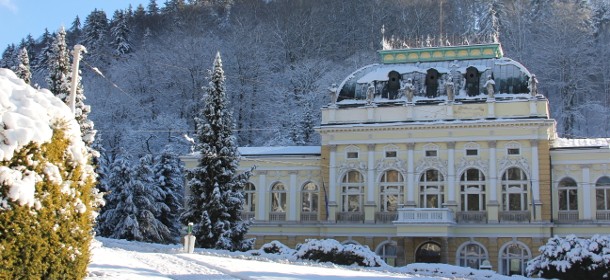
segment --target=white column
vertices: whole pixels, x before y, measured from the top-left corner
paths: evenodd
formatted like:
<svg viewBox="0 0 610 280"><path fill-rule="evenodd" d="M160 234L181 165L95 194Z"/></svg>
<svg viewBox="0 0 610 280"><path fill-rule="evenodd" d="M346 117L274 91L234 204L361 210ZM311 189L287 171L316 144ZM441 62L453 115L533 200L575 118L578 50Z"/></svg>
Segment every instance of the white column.
<svg viewBox="0 0 610 280"><path fill-rule="evenodd" d="M457 205L455 197L455 160L455 142L447 142L448 156L448 182L447 180L448 193L447 206L455 206Z"/></svg>
<svg viewBox="0 0 610 280"><path fill-rule="evenodd" d="M336 150L337 146L335 145L330 145L329 174L329 204L336 204L336 186L337 180L336 175L337 177L336 170Z"/></svg>
<svg viewBox="0 0 610 280"><path fill-rule="evenodd" d="M375 166L374 162L375 158L375 144L368 144L367 171L367 180L366 203L369 204L374 204L375 198L374 199L375 183Z"/></svg>
<svg viewBox="0 0 610 280"><path fill-rule="evenodd" d="M417 206L416 205L414 196L415 190L415 182L414 165L415 167L414 158L414 149L415 143L407 143L407 197L407 201L405 205L413 207Z"/></svg>
<svg viewBox="0 0 610 280"><path fill-rule="evenodd" d="M291 171L289 172L290 176L290 181L288 197L288 203L289 207L288 216L288 221L296 221L297 206L301 206L300 205L299 201L297 201L297 171Z"/></svg>
<svg viewBox="0 0 610 280"><path fill-rule="evenodd" d="M496 141L488 141L489 151L489 184L488 188L489 192L488 191L489 196L488 198L489 204L496 205L498 204L497 197L497 191L498 185L497 181L498 177L497 173L496 152Z"/></svg>
<svg viewBox="0 0 610 280"><path fill-rule="evenodd" d="M538 145L538 140L530 140L531 145L532 161L531 179L532 189L532 194L535 205L540 203L540 187L539 168Z"/></svg>
<svg viewBox="0 0 610 280"><path fill-rule="evenodd" d="M267 208L265 201L266 200L267 188L266 177L267 171L258 171L259 177L259 182L257 187L257 191L258 201L256 219L259 220L267 220L269 219L265 215Z"/></svg>
<svg viewBox="0 0 610 280"><path fill-rule="evenodd" d="M583 192L582 190L583 198L583 220L593 220L592 209L595 205L591 200L591 194L590 171L590 166L585 164L582 168L582 186Z"/></svg>

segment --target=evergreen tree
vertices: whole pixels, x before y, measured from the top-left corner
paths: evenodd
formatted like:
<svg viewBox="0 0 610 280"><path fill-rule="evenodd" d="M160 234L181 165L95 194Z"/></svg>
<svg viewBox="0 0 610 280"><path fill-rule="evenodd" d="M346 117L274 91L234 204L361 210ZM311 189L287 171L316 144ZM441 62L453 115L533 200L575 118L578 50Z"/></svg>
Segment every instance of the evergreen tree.
<svg viewBox="0 0 610 280"><path fill-rule="evenodd" d="M301 137L305 145L309 145L313 144L314 137L315 133L314 126L315 128L316 121L312 113L313 107L311 102L306 102L305 111L300 124L302 131L302 135Z"/></svg>
<svg viewBox="0 0 610 280"><path fill-rule="evenodd" d="M70 92L69 76L71 67L70 63L69 54L65 39L66 33L62 26L57 34L53 43L48 59L47 58L49 74L47 78L48 88L53 94L65 102Z"/></svg>
<svg viewBox="0 0 610 280"><path fill-rule="evenodd" d="M78 15L77 15L68 30L68 38L67 40L73 45L78 43L81 36L82 31L81 26L81 21Z"/></svg>
<svg viewBox="0 0 610 280"><path fill-rule="evenodd" d="M139 163L135 168L130 166L129 160L119 160L112 170L121 176L111 180L111 191L106 199L109 203L104 207L104 211L100 216L98 230L100 235L113 238L160 243L168 243L175 242L175 237L170 229L158 219L162 211L169 211L169 207L162 202L163 195L161 189L154 184L152 168L152 155L146 155L140 159Z"/></svg>
<svg viewBox="0 0 610 280"><path fill-rule="evenodd" d="M111 33L112 42L114 49L114 54L118 56L131 52L132 48L129 40L130 29L128 25L128 21L126 16L123 11L118 10L114 13L112 22Z"/></svg>
<svg viewBox="0 0 610 280"><path fill-rule="evenodd" d="M29 58L28 53L26 48L25 47L20 50L19 57L19 64L15 72L16 75L20 78L24 80L27 84L31 84L31 75Z"/></svg>
<svg viewBox="0 0 610 280"><path fill-rule="evenodd" d="M0 68L15 69L13 68L17 66L16 57L17 59L17 50L15 45L13 44L9 44L2 54L2 58L0 60Z"/></svg>
<svg viewBox="0 0 610 280"><path fill-rule="evenodd" d="M154 184L160 189L161 197L161 201L164 205L159 214L158 218L163 224L167 226L173 236L180 237L180 232L179 215L182 211L183 193L184 182L183 177L183 168L182 163L177 154L167 147L160 154L156 156L152 167L153 171Z"/></svg>
<svg viewBox="0 0 610 280"><path fill-rule="evenodd" d="M220 54L217 53L211 75L210 83L203 101L204 106L199 113L195 120L197 129L196 144L195 149L201 156L197 167L187 172L187 187L190 191L187 208L181 219L184 224L193 223L198 247L234 250L247 250L251 248L253 241L243 239L249 227L249 223L241 220L241 212L244 199L243 194L243 188L249 177L250 171L237 175L239 156L235 139L232 134L233 127L231 114L227 107L227 100L224 83L225 79Z"/></svg>
<svg viewBox="0 0 610 280"><path fill-rule="evenodd" d="M147 5L148 13L149 15L154 16L158 15L159 13L159 8L156 2L156 0L150 0L148 6Z"/></svg>
<svg viewBox="0 0 610 280"><path fill-rule="evenodd" d="M109 192L109 194L105 196L105 205L101 210L96 222L96 232L102 236L111 236L114 232L116 224L112 223L117 219L114 216L116 211L114 210L119 206L121 196L118 195L123 192L127 192L125 189L130 182L131 176L132 175L130 158L122 153L118 154L115 159L111 158L106 152L104 157L100 157L100 167L106 171L107 177L100 180L100 189L105 188L103 191Z"/></svg>
<svg viewBox="0 0 610 280"><path fill-rule="evenodd" d="M87 48L94 58L98 58L102 54L107 37L108 29L108 20L105 12L95 9L87 17L83 29L84 36L83 43Z"/></svg>
<svg viewBox="0 0 610 280"><path fill-rule="evenodd" d="M42 47L39 53L36 57L36 63L34 69L36 73L42 70L47 70L48 66L48 60L51 55L52 51L53 43L54 39L54 35L52 34L45 27L45 31L41 38L40 43Z"/></svg>
<svg viewBox="0 0 610 280"><path fill-rule="evenodd" d="M4 89L13 88L13 93L3 91L3 101L0 105L0 129L3 135L15 135L14 129L18 129L20 135L26 135L23 131L30 130L28 135L34 135L39 131L52 131L47 140L36 137L3 138L0 148L4 151L0 165L3 179L0 184L0 279L84 279L89 261L91 233L93 221L93 203L92 191L95 181L93 167L88 163L89 157L83 144L73 137L79 133L76 124L65 107L60 105L52 95L21 84L9 84L10 79L0 79L0 86ZM30 119L31 113L16 112L23 118L17 126L15 122L9 122L2 112L10 112L21 109L14 105L35 104L39 106L26 108L46 109L36 113L47 117L49 124L39 123L46 118ZM39 121L35 128L27 124ZM31 201L24 193L31 193ZM21 196L9 195L21 192Z"/></svg>

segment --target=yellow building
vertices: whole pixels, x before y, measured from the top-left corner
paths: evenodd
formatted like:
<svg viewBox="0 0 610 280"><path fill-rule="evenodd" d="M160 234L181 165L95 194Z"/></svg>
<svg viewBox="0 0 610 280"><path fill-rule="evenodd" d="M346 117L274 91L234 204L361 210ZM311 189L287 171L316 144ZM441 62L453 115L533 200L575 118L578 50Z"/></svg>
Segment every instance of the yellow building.
<svg viewBox="0 0 610 280"><path fill-rule="evenodd" d="M256 168L246 189L243 217L254 219L248 235L256 238L256 247L276 239L292 247L308 238L332 238L341 242L367 245L390 264L399 266L414 262L439 262L477 268L487 259L498 272L505 274L523 274L526 263L551 236L572 234L587 237L597 233L610 234L610 155L608 139L563 139L556 136L554 120L550 118L547 99L537 92L537 80L521 63L503 57L500 44L477 45L379 51L380 63L358 69L340 84L330 87L331 103L322 108L322 120L317 130L321 136L321 147L241 147L240 169ZM195 156L184 156L187 168L196 165Z"/></svg>

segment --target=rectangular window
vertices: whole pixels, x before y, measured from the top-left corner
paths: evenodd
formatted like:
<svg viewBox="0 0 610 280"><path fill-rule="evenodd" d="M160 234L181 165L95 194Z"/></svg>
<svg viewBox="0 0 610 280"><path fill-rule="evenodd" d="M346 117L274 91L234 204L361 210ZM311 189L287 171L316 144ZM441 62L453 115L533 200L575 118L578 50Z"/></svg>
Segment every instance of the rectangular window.
<svg viewBox="0 0 610 280"><path fill-rule="evenodd" d="M388 158L396 158L397 156L397 152L395 151L386 151L385 153L385 157Z"/></svg>
<svg viewBox="0 0 610 280"><path fill-rule="evenodd" d="M477 156L478 154L478 150L476 149L467 149L466 151L466 155L469 156Z"/></svg>
<svg viewBox="0 0 610 280"><path fill-rule="evenodd" d="M437 155L437 151L435 150L426 150L425 152L425 156L428 157L436 157Z"/></svg>
<svg viewBox="0 0 610 280"><path fill-rule="evenodd" d="M518 148L511 148L507 149L508 156L509 155L519 155L520 153L520 149Z"/></svg>
<svg viewBox="0 0 610 280"><path fill-rule="evenodd" d="M358 158L358 152L347 152L347 158L353 159Z"/></svg>

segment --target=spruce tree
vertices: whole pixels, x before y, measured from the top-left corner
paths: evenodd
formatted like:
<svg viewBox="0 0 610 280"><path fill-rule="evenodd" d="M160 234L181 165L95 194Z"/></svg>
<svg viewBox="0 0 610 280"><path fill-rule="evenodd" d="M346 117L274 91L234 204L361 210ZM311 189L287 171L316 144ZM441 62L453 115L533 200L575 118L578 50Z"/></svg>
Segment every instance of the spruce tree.
<svg viewBox="0 0 610 280"><path fill-rule="evenodd" d="M165 204L166 194L163 187L154 180L155 175L152 168L154 164L152 155L145 155L134 168L129 159L124 157L117 160L112 169L112 175L109 181L110 193L106 198L107 203L98 219L98 226L97 230L100 235L113 238L160 243L172 243L177 241L177 232L175 218L171 226L167 226L161 218L171 210L169 206Z"/></svg>
<svg viewBox="0 0 610 280"><path fill-rule="evenodd" d="M63 27L61 27L54 40L47 60L48 64L49 76L47 77L48 89L56 96L65 102L66 101L70 91L69 77L71 64L70 64L69 53L65 39L66 33Z"/></svg>
<svg viewBox="0 0 610 280"><path fill-rule="evenodd" d="M220 54L217 53L206 94L203 99L203 107L195 119L196 125L196 138L195 151L200 154L198 166L191 170L187 171L187 187L190 191L185 211L181 218L183 224L194 223L193 229L197 247L236 250L247 250L251 248L253 240L245 240L244 237L249 227L249 223L241 220L241 212L244 200L243 188L251 172L237 173L239 155L234 137L232 133L233 126L231 114L227 107L228 103L225 91L225 79Z"/></svg>
<svg viewBox="0 0 610 280"><path fill-rule="evenodd" d="M25 47L20 50L19 57L19 64L15 72L16 75L29 85L31 82L32 75L30 69L30 65L28 53L26 48Z"/></svg>
<svg viewBox="0 0 610 280"><path fill-rule="evenodd" d="M160 189L161 201L164 205L159 214L158 218L163 224L167 226L173 236L177 238L180 234L179 216L183 209L183 189L184 185L183 174L183 168L182 163L177 154L167 147L160 154L155 157L152 169L153 175L153 184Z"/></svg>
<svg viewBox="0 0 610 280"><path fill-rule="evenodd" d="M114 49L114 54L118 56L126 54L131 52L132 48L129 40L130 29L128 25L128 19L124 12L120 10L116 10L113 16L111 31L112 42Z"/></svg>

